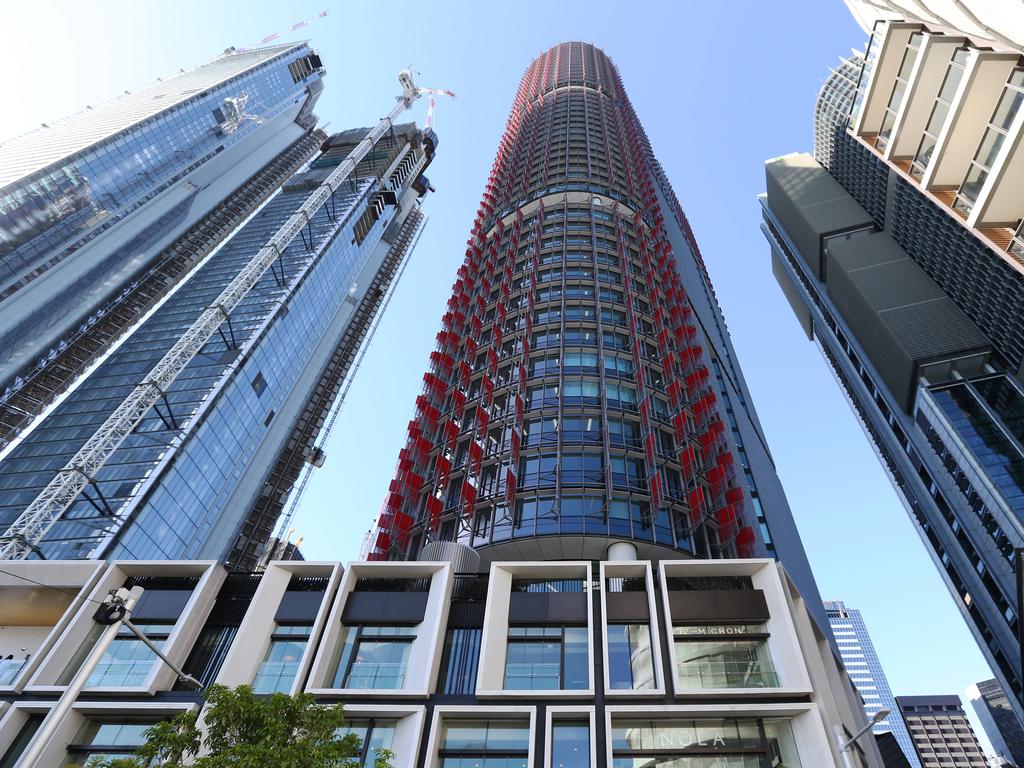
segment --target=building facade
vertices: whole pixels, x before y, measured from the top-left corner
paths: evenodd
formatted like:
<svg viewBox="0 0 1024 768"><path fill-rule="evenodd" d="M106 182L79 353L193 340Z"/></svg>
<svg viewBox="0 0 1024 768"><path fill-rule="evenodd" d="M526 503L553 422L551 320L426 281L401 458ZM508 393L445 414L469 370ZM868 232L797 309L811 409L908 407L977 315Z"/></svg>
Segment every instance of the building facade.
<svg viewBox="0 0 1024 768"><path fill-rule="evenodd" d="M261 574L228 573L217 562L12 562L0 579L0 720L0 764L14 768L38 732L95 638L92 601L121 586L144 588L131 616L173 661L204 684L252 685L258 693L306 691L326 703L342 702L373 766L373 746L391 749L395 768L463 765L469 760L521 767L599 768L668 762L680 768L768 768L879 768L877 751L869 735L844 763L835 732L851 735L864 721L855 693L795 587L779 564L769 559L728 560L632 561L493 562L484 572L456 572L450 562L274 562ZM83 764L93 755L130 753L148 724L201 705L203 699L127 632L113 640L68 714L57 723L35 768Z"/></svg>
<svg viewBox="0 0 1024 768"><path fill-rule="evenodd" d="M179 287L0 460L0 526L7 530L82 449L169 351L178 347L194 326L270 243L278 243L300 213L298 230L289 232L275 258L176 378L60 517L34 543L36 555L47 558L226 559L231 568L254 570L302 468L323 462L323 451L316 439L347 372L395 276L410 253L425 219L417 203L429 184L421 174L434 155L437 135L410 124L393 126L339 187L325 182L369 132L364 128L331 135L311 133L299 170L285 178L276 193L222 246L188 275Z"/></svg>
<svg viewBox="0 0 1024 768"><path fill-rule="evenodd" d="M860 611L846 607L842 601L825 601L825 608L842 663L862 699L865 712L869 719L882 709L890 710L889 716L875 724L872 730L876 734L891 732L912 768L922 768L909 733L897 710L896 702Z"/></svg>
<svg viewBox="0 0 1024 768"><path fill-rule="evenodd" d="M1018 766L1024 765L1024 729L1004 691L995 678L976 683L968 689L968 697L996 753Z"/></svg>
<svg viewBox="0 0 1024 768"><path fill-rule="evenodd" d="M313 108L322 89L322 63L305 42L244 51L229 50L215 60L190 71L183 71L0 144L0 388L0 449L12 441L199 262L266 199L315 150Z"/></svg>
<svg viewBox="0 0 1024 768"><path fill-rule="evenodd" d="M1019 716L1024 714L1014 549L1024 545L1024 389L1021 382L1024 346L1024 259L1020 236L1024 206L1020 183L1024 176L1024 60L1019 49L998 40L986 39L919 20L892 20L874 27L847 120L837 122L829 157L791 155L768 161L763 230L772 248L772 268L805 333L818 344L871 439L954 598Z"/></svg>
<svg viewBox="0 0 1024 768"><path fill-rule="evenodd" d="M989 768L989 763L962 708L960 698L954 696L912 696L895 698L912 738L923 768Z"/></svg>
<svg viewBox="0 0 1024 768"><path fill-rule="evenodd" d="M573 42L557 45L533 61L521 81L459 272L391 488L367 553L370 560L415 558L434 542L461 542L477 550L483 559L602 558L613 541L629 541L641 557L718 557L774 555L784 562L810 603L818 605L817 590L695 240L609 58L593 45Z"/></svg>

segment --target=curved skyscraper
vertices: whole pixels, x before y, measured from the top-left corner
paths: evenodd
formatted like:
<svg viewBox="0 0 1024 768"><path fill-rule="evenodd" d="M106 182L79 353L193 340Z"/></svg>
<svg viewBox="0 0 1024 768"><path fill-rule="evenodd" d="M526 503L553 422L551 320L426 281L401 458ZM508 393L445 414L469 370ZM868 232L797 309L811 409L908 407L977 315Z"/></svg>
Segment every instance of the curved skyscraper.
<svg viewBox="0 0 1024 768"><path fill-rule="evenodd" d="M614 542L628 541L643 559L778 555L813 604L817 593L694 237L609 57L590 44L560 43L534 60L522 79L468 243L396 473L368 553L371 559L415 559L431 541L458 541L478 549L484 560L602 558Z"/></svg>

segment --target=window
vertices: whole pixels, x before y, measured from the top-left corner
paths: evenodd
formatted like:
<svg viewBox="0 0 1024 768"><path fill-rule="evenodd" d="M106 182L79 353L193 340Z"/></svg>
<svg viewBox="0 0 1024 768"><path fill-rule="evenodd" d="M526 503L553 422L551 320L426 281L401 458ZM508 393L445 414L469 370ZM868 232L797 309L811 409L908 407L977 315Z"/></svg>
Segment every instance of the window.
<svg viewBox="0 0 1024 768"><path fill-rule="evenodd" d="M589 681L587 627L544 626L540 627L509 627L504 688L508 690L551 690L586 689Z"/></svg>
<svg viewBox="0 0 1024 768"><path fill-rule="evenodd" d="M144 732L154 723L148 722L102 722L90 721L85 724L76 736L74 742L68 746L68 759L70 765L85 765L91 761L124 757L130 754L145 741Z"/></svg>
<svg viewBox="0 0 1024 768"><path fill-rule="evenodd" d="M767 634L762 625L713 627L697 626L678 626L673 629L677 665L676 676L680 689L717 688L756 688L777 687L779 683L767 647Z"/></svg>
<svg viewBox="0 0 1024 768"><path fill-rule="evenodd" d="M639 447L641 443L639 423L619 418L610 418L608 422L608 428L610 445L614 447Z"/></svg>
<svg viewBox="0 0 1024 768"><path fill-rule="evenodd" d="M581 380L565 380L563 388L563 402L567 405L592 404L597 405L600 401L600 386L597 381Z"/></svg>
<svg viewBox="0 0 1024 768"><path fill-rule="evenodd" d="M566 352L564 355L564 367L566 373L596 373L598 369L598 364L599 360L598 355L594 353L576 352Z"/></svg>
<svg viewBox="0 0 1024 768"><path fill-rule="evenodd" d="M447 694L471 695L475 690L482 633L482 628L449 628L446 634L440 676L440 692Z"/></svg>
<svg viewBox="0 0 1024 768"><path fill-rule="evenodd" d="M783 768L802 768L788 720L722 719L703 719L628 720L615 718L612 722L613 768L659 768L664 765L673 768L705 768L721 766L731 768L762 768L767 765Z"/></svg>
<svg viewBox="0 0 1024 768"><path fill-rule="evenodd" d="M590 726L588 720L570 721L554 720L552 726L551 768L590 768Z"/></svg>
<svg viewBox="0 0 1024 768"><path fill-rule="evenodd" d="M42 723L44 716L35 714L29 716L8 748L0 759L0 768L14 768L22 755L32 740Z"/></svg>
<svg viewBox="0 0 1024 768"><path fill-rule="evenodd" d="M598 445L601 441L601 416L587 414L581 417L567 417L562 419L562 436L563 444L593 443Z"/></svg>
<svg viewBox="0 0 1024 768"><path fill-rule="evenodd" d="M90 686L140 686L144 684L156 658L152 651L128 629L122 626L85 685ZM135 624L159 649L163 646L173 628L173 624ZM78 670L80 663L74 665L74 670L71 676Z"/></svg>
<svg viewBox="0 0 1024 768"><path fill-rule="evenodd" d="M604 479L603 462L603 455L599 453L591 453L575 454L563 453L561 467L563 484L578 485L601 483Z"/></svg>
<svg viewBox="0 0 1024 768"><path fill-rule="evenodd" d="M347 629L333 686L337 688L376 689L399 689L403 687L408 659L415 636L414 628L393 626L360 626Z"/></svg>
<svg viewBox="0 0 1024 768"><path fill-rule="evenodd" d="M267 384L262 372L257 372L256 376L251 381L251 386L255 393L259 396L265 391Z"/></svg>
<svg viewBox="0 0 1024 768"><path fill-rule="evenodd" d="M609 666L608 673L609 687L613 689L631 690L651 688L655 687L654 670L649 627L645 624L612 624L607 627L608 661Z"/></svg>
<svg viewBox="0 0 1024 768"><path fill-rule="evenodd" d="M367 768L374 768L380 750L390 750L393 744L397 720L389 719L379 720L373 719L363 720L355 719L347 722L345 726L336 732L342 736L353 734L360 738L360 751L357 764Z"/></svg>
<svg viewBox="0 0 1024 768"><path fill-rule="evenodd" d="M312 625L278 625L271 636L269 648L253 683L254 693L288 692L291 688L308 641Z"/></svg>
<svg viewBox="0 0 1024 768"><path fill-rule="evenodd" d="M12 654L5 658L0 658L0 685L11 685L15 679L20 673L29 660L28 654L21 658L17 658Z"/></svg>
<svg viewBox="0 0 1024 768"><path fill-rule="evenodd" d="M529 722L517 720L469 721L445 720L440 750L440 768L527 768L530 731Z"/></svg>

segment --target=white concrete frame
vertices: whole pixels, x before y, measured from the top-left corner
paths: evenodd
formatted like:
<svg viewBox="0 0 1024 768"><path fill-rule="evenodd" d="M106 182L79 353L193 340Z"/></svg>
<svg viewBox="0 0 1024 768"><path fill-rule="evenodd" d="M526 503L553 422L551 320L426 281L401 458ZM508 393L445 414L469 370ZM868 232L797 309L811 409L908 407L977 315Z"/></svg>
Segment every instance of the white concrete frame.
<svg viewBox="0 0 1024 768"><path fill-rule="evenodd" d="M326 623L326 628L310 670L308 692L318 695L328 695L336 697L360 697L393 698L397 696L427 698L433 689L440 664L453 583L453 577L450 564L442 562L383 562L352 562L348 564ZM409 654L406 677L402 689L360 689L328 687L332 681L333 669L344 635L341 619L348 596L353 592L357 579L362 577L377 578L431 578L431 583L423 621L416 626L416 635Z"/></svg>
<svg viewBox="0 0 1024 768"><path fill-rule="evenodd" d="M171 630L162 650L171 660L180 665L184 663L204 624L226 575L224 569L215 561L115 561L95 580L88 596L91 601L101 602L110 591L121 587L129 576L199 577L199 581L179 618ZM74 615L62 635L30 678L24 690L34 693L60 693L67 687L56 683L95 625L92 617L97 607L96 602L84 602ZM92 686L84 688L85 694L107 692L138 694L153 694L160 690L169 690L176 680L176 673L155 657L145 682L138 686Z"/></svg>
<svg viewBox="0 0 1024 768"><path fill-rule="evenodd" d="M1001 226L1016 227L1018 220L1024 217L1024 109L1019 109L993 162L988 175L968 218L967 223L970 227Z"/></svg>
<svg viewBox="0 0 1024 768"><path fill-rule="evenodd" d="M70 713L61 721L53 735L47 743L39 759L32 768L64 768L67 764L67 749L88 719L107 717L115 721L129 717L151 717L155 720L170 718L182 712L196 710L196 705L186 702L118 701L80 701L75 704ZM41 713L46 711L47 706L34 710ZM33 710L28 707L25 716ZM19 764L17 768L30 768ZM1 731L5 724L0 724Z"/></svg>
<svg viewBox="0 0 1024 768"><path fill-rule="evenodd" d="M345 709L348 720L375 718L397 719L394 740L391 747L394 757L391 761L393 768L414 768L418 758L426 709L423 705L391 705L381 706L366 704L346 704Z"/></svg>
<svg viewBox="0 0 1024 768"><path fill-rule="evenodd" d="M604 639L602 646L605 696L611 698L632 698L652 696L664 696L666 691L660 640L662 631L658 614L655 585L650 561L602 561L600 565L601 635ZM608 616L606 594L607 578L625 577L642 575L645 580L649 619L648 624L651 642L652 663L654 666L655 684L652 688L628 690L611 688L608 676L609 665L608 644Z"/></svg>
<svg viewBox="0 0 1024 768"><path fill-rule="evenodd" d="M925 31L920 23L888 22L878 43L879 49L867 83L860 83L864 93L859 114L855 116L854 135L877 134L881 127L890 96L900 68L908 40L913 33Z"/></svg>
<svg viewBox="0 0 1024 768"><path fill-rule="evenodd" d="M310 666L320 634L326 621L333 595L341 578L342 567L339 563L308 561L276 561L269 564L238 631L237 637L245 642L234 641L214 682L228 686L251 685L264 661L275 626L276 613L293 577L328 577L328 585L313 623L308 641L296 674L288 693L294 695L303 690L307 672Z"/></svg>
<svg viewBox="0 0 1024 768"><path fill-rule="evenodd" d="M10 624L0 612L0 637L4 644L0 648L8 652L10 648L26 649L31 655L24 667L8 686L0 686L0 693L21 693L29 680L56 643L60 640L76 613L89 603L85 601L106 564L101 561L9 561L3 568L9 573L0 575L0 591L15 588L34 592L46 589L47 593L53 589L66 592L69 603L56 623L46 631L45 625L35 626ZM32 582L41 582L51 588L35 587ZM19 610L26 606L18 605Z"/></svg>
<svg viewBox="0 0 1024 768"><path fill-rule="evenodd" d="M721 718L726 719L749 718L770 718L789 719L801 762L801 768L843 768L843 764L817 708L813 704L801 703L746 703L742 704L664 705L608 705L605 710L606 748L607 765L612 765L613 753L612 722L617 717L655 720L677 718Z"/></svg>
<svg viewBox="0 0 1024 768"><path fill-rule="evenodd" d="M814 693L786 599L786 595L774 560L766 559L729 560L693 561L661 561L659 575L665 614L669 623L666 632L668 639L669 659L674 695L676 699L716 697L743 699L757 698L807 696ZM667 577L688 575L697 577L746 575L752 577L754 588L763 591L770 617L766 623L768 651L779 679L779 688L680 689L676 678L677 662L668 595Z"/></svg>
<svg viewBox="0 0 1024 768"><path fill-rule="evenodd" d="M1019 57L1015 54L1000 52L971 50L965 70L932 154L927 170L921 180L921 186L928 190L959 189L973 160L1011 69Z"/></svg>
<svg viewBox="0 0 1024 768"><path fill-rule="evenodd" d="M516 720L529 719L529 743L527 765L534 766L536 733L536 708L532 706L506 706L502 707L445 705L440 705L434 708L434 714L427 743L427 750L422 768L440 768L439 755L442 723L446 719L473 720L492 720L503 719Z"/></svg>
<svg viewBox="0 0 1024 768"><path fill-rule="evenodd" d="M587 706L577 706L560 705L546 707L544 749L544 768L554 768L552 759L553 745L553 725L555 720L577 720L587 718L590 730L589 747L590 754L589 759L589 768L597 768L597 740L596 736L598 725L596 715L596 709L593 705Z"/></svg>
<svg viewBox="0 0 1024 768"><path fill-rule="evenodd" d="M889 161L899 158L912 159L916 153L954 52L966 42L964 38L925 33L893 128L892 135L885 148L884 157Z"/></svg>
<svg viewBox="0 0 1024 768"><path fill-rule="evenodd" d="M496 562L491 564L478 670L476 695L481 698L535 698L539 695L554 698L594 696L594 662L592 578L590 561L556 561L552 562ZM583 578L587 609L588 689L535 690L509 690L504 688L509 622L509 611L512 580L518 578Z"/></svg>

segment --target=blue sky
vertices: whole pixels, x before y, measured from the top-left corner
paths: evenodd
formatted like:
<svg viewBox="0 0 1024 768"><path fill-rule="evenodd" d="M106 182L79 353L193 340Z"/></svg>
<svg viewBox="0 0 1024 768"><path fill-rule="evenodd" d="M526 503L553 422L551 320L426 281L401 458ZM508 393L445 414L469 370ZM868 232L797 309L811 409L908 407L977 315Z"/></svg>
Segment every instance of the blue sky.
<svg viewBox="0 0 1024 768"><path fill-rule="evenodd" d="M803 337L770 272L768 247L760 234L756 195L764 190L764 159L812 147L814 98L831 65L866 39L840 0L630 3L590 2L445 3L209 2L178 0L172 3L87 2L7 3L0 7L0 63L5 74L0 138L19 133L176 70L203 62L230 45L245 46L327 8L331 14L285 40L312 38L328 67L327 88L316 109L331 130L371 124L392 107L398 69L413 64L422 84L455 90L459 99L439 102L434 122L441 141L429 175L438 192L424 204L431 220L354 384L327 448L328 462L314 475L294 522L308 559L354 559L383 499L467 236L519 79L532 58L557 41L577 38L602 46L619 67L631 99L694 227L824 598L840 598L863 611L896 694L958 693L990 673L855 418L816 348ZM425 103L409 115L423 121Z"/></svg>

